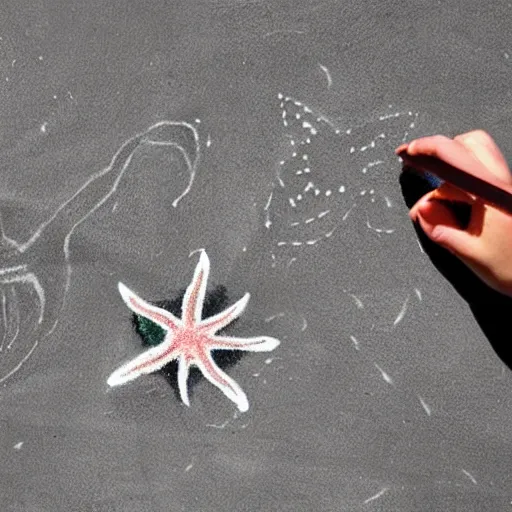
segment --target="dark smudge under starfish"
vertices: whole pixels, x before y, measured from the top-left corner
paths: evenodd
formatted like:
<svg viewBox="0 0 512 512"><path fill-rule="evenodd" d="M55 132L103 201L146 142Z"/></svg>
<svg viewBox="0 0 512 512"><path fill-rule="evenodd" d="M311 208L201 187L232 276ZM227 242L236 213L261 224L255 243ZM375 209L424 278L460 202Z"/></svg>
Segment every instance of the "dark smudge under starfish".
<svg viewBox="0 0 512 512"><path fill-rule="evenodd" d="M217 366L211 355L212 350L238 350L258 352L274 350L280 343L277 339L265 336L244 338L223 336L215 334L231 323L243 313L250 297L249 292L230 307L214 316L202 320L202 313L210 267L209 259L205 251L202 251L191 282L183 299L181 320L166 310L150 304L139 297L120 282L119 291L127 306L135 313L149 319L163 329L166 334L162 343L148 350L115 371L106 382L111 386L117 386L135 379L141 375L156 372L173 360L178 360L178 385L182 401L189 406L187 382L190 366L197 366L206 378L236 404L239 410L243 412L248 411L249 403L245 394L239 385Z"/></svg>

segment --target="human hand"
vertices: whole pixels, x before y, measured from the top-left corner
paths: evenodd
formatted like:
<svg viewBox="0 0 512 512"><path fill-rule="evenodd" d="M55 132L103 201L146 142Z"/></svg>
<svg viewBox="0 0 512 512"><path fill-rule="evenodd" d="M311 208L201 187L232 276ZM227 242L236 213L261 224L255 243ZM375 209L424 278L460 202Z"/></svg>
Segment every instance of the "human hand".
<svg viewBox="0 0 512 512"><path fill-rule="evenodd" d="M444 183L437 189L423 196L412 208L409 214L412 220L418 223L429 238L454 254L488 285L500 292L512 296L512 216L494 207L482 200L448 183ZM485 131L475 130L458 136L452 139L439 135L417 139L408 144L406 151L410 156L423 155L436 157L454 166L462 166L469 159L478 159L490 175L512 186L512 176L504 157L492 138ZM462 228L446 202L466 203L471 206L471 213L468 225Z"/></svg>

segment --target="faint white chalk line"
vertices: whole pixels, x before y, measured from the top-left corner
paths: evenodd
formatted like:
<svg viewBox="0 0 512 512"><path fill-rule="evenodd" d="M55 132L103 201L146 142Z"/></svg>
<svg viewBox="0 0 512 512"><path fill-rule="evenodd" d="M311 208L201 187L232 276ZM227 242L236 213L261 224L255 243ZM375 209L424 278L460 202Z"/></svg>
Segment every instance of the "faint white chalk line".
<svg viewBox="0 0 512 512"><path fill-rule="evenodd" d="M376 228L370 225L370 223L368 219L367 220L366 225L368 228L369 229L374 231L379 234L391 234L396 230L392 229Z"/></svg>
<svg viewBox="0 0 512 512"><path fill-rule="evenodd" d="M477 481L473 475L468 471L464 469L460 470L471 480L474 485L477 485Z"/></svg>
<svg viewBox="0 0 512 512"><path fill-rule="evenodd" d="M388 488L384 488L376 494L372 496L364 501L364 504L367 504L383 496L388 490Z"/></svg>
<svg viewBox="0 0 512 512"><path fill-rule="evenodd" d="M385 382L391 385L395 384L394 383L392 378L376 363L374 363L375 367L378 369L381 374L381 375Z"/></svg>
<svg viewBox="0 0 512 512"><path fill-rule="evenodd" d="M404 318L407 311L408 304L409 300L409 296L407 296L398 314L393 323L393 327L399 324L403 319Z"/></svg>
<svg viewBox="0 0 512 512"><path fill-rule="evenodd" d="M6 339L8 335L9 325L7 316L6 303L6 298L5 294L3 290L1 290L2 296L2 302L1 300L2 306L2 313L3 323L4 329L2 337L2 340L0 344L0 352L4 351L3 350L4 344Z"/></svg>
<svg viewBox="0 0 512 512"><path fill-rule="evenodd" d="M271 192L269 196L266 204L264 208L265 214L266 214L265 227L268 229L270 229L271 224L272 226L272 222L270 219L270 215L269 208L272 200L273 192Z"/></svg>
<svg viewBox="0 0 512 512"><path fill-rule="evenodd" d="M14 304L13 309L14 307L15 315L16 329L10 341L7 346L7 349L10 350L14 343L17 339L19 334L20 324L20 316L17 296L14 285L12 288L11 286L12 303Z"/></svg>
<svg viewBox="0 0 512 512"><path fill-rule="evenodd" d="M188 193L193 184L200 155L199 137L196 128L187 122L163 121L156 123L124 142L112 158L109 165L91 176L71 197L59 206L49 218L40 224L27 241L20 243L7 236L0 216L0 286L29 285L37 295L39 308L38 325L30 335L36 338L27 354L4 375L0 379L0 383L17 372L35 349L40 340L50 335L57 326L59 312L64 307L70 283L72 269L70 262L69 243L74 230L97 210L116 192L136 150L143 146L159 146L172 148L181 155L188 169L189 179L185 189L172 203L175 208ZM45 257L48 253L48 248L60 245L63 249L61 264L44 265ZM8 346L12 347L13 342L18 336L21 323L18 319L16 333ZM10 322L4 319L4 332L9 329ZM18 302L16 303L17 316L19 314Z"/></svg>
<svg viewBox="0 0 512 512"><path fill-rule="evenodd" d="M229 424L230 420L228 419L223 423L219 425L215 424L206 424L207 427L218 429L223 429Z"/></svg>
<svg viewBox="0 0 512 512"><path fill-rule="evenodd" d="M358 309L364 309L364 305L361 299L355 295L350 293L348 295L353 299Z"/></svg>
<svg viewBox="0 0 512 512"><path fill-rule="evenodd" d="M307 33L305 31L290 29L280 29L272 31L265 33L262 37L263 39L277 34L303 34Z"/></svg>
<svg viewBox="0 0 512 512"><path fill-rule="evenodd" d="M349 335L350 339L354 345L355 349L359 351L360 350L360 346L359 342L354 335Z"/></svg>
<svg viewBox="0 0 512 512"><path fill-rule="evenodd" d="M420 395L418 397L423 408L428 416L431 416L431 408Z"/></svg>
<svg viewBox="0 0 512 512"><path fill-rule="evenodd" d="M285 314L284 312L280 312L280 313L275 314L264 319L264 322L268 323L272 321L277 318L280 318L285 316Z"/></svg>
<svg viewBox="0 0 512 512"><path fill-rule="evenodd" d="M320 69L325 73L327 80L327 88L330 89L332 85L332 78L330 73L327 67L321 64L319 64Z"/></svg>

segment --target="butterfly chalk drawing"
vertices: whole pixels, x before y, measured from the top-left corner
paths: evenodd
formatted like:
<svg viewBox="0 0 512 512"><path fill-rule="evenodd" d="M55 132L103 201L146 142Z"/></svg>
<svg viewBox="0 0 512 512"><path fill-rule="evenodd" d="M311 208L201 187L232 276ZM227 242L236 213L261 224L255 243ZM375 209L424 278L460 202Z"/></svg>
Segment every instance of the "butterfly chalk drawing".
<svg viewBox="0 0 512 512"><path fill-rule="evenodd" d="M329 240L357 211L357 217L362 220L364 229L369 229L380 235L391 235L395 230L395 226L387 224L382 219L390 215L385 211L393 209L392 189L397 187L396 172L398 160L394 153L394 148L409 137L416 127L418 114L411 111L395 111L390 105L387 111L363 123L351 126L344 126L315 111L303 103L289 96L279 94L278 98L284 134L281 159L277 162L275 182L264 206L264 222L267 229L272 230L275 241L272 251L274 261L284 250L290 256Z"/></svg>

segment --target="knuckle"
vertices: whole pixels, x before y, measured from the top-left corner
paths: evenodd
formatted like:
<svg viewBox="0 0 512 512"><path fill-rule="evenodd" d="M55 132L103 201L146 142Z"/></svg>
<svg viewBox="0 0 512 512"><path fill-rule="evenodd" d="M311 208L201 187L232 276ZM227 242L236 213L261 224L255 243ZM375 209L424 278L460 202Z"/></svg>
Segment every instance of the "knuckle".
<svg viewBox="0 0 512 512"><path fill-rule="evenodd" d="M457 136L454 139L464 143L483 145L487 145L495 143L494 142L491 136L485 131L481 129L477 129Z"/></svg>

